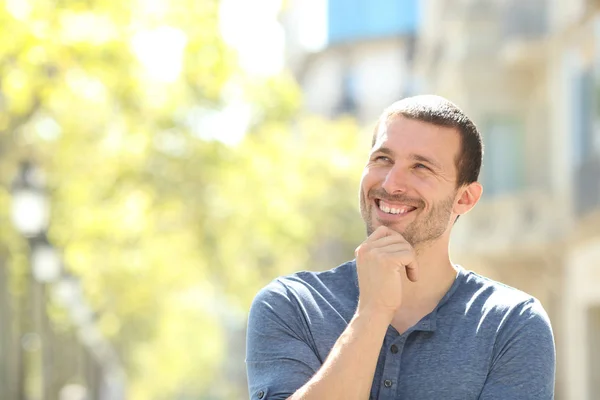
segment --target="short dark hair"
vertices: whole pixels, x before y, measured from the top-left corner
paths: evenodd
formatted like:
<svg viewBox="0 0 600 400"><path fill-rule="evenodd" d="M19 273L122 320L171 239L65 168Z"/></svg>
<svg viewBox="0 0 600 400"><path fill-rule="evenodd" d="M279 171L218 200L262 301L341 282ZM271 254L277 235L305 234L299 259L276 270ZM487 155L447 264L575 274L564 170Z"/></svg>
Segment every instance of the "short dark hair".
<svg viewBox="0 0 600 400"><path fill-rule="evenodd" d="M375 145L380 125L389 123L394 118L399 116L440 126L454 128L459 132L461 139L461 149L456 160L456 165L458 173L456 187L478 181L483 155L483 145L482 138L475 125L458 106L443 97L432 95L418 95L420 96L408 97L396 102L384 110L377 123L373 135L372 146Z"/></svg>

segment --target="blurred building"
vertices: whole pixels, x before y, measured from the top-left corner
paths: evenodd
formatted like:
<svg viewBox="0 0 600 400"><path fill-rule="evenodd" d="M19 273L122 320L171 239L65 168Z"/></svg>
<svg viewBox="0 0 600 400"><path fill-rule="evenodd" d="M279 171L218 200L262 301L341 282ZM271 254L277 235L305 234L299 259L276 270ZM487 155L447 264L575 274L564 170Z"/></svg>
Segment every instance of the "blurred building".
<svg viewBox="0 0 600 400"><path fill-rule="evenodd" d="M414 70L426 84L425 91L439 94L456 102L474 119L483 134L486 148L482 173L484 196L475 209L457 223L452 243L453 259L470 268L531 293L541 300L552 319L557 345L557 399L592 400L600 397L600 1L580 0L424 0Z"/></svg>
<svg viewBox="0 0 600 400"><path fill-rule="evenodd" d="M352 1L330 0L327 4L327 42L322 49L310 53L297 40L301 30L298 17L309 0L291 0L281 18L287 37L287 62L304 89L306 111L328 116L350 113L364 123L372 123L385 106L402 97L416 93L437 93L454 101L473 118L483 135L486 148L481 178L485 193L476 208L457 223L452 242L453 260L468 268L531 293L543 303L553 323L557 347L557 399L588 400L600 398L600 0L492 0Z"/></svg>
<svg viewBox="0 0 600 400"><path fill-rule="evenodd" d="M361 122L373 122L384 107L400 97L412 92L414 80L411 71L415 39L419 17L418 0L333 0L323 1L323 9L314 9L315 1L293 0L286 3L281 19L286 35L286 58L288 66L294 73L304 92L305 109L312 113L332 117L342 114L350 114L358 117ZM308 30L315 29L318 21L325 24L326 36L324 47L317 49L308 49L303 45L301 36Z"/></svg>

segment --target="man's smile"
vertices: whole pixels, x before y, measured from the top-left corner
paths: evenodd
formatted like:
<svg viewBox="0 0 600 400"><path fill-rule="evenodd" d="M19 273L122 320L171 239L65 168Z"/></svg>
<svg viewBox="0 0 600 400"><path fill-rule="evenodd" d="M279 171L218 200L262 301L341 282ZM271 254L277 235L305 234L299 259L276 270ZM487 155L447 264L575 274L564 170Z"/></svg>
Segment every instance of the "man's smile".
<svg viewBox="0 0 600 400"><path fill-rule="evenodd" d="M416 209L416 207L408 205L402 204L397 204L389 203L385 201L380 199L376 199L375 202L376 205L379 210L387 214L398 215L404 215Z"/></svg>

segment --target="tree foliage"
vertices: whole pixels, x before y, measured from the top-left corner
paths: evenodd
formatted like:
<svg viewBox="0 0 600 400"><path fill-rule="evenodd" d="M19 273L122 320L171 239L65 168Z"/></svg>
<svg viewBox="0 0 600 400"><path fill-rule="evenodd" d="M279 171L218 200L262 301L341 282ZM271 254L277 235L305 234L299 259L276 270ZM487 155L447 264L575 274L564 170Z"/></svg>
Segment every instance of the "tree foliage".
<svg viewBox="0 0 600 400"><path fill-rule="evenodd" d="M217 393L210 387L223 379L224 358L243 362L243 354L231 355L231 343L243 340L243 317L256 290L276 276L300 269L324 269L351 257L363 230L357 210L357 187L362 160L369 142L350 120L326 121L299 113L300 94L292 79L284 75L263 80L249 79L235 65L235 54L222 43L218 30L218 3L212 0L165 2L116 2L105 0L12 2L0 9L0 32L12 39L0 42L0 204L8 205L10 181L20 157L34 158L46 171L52 202L51 240L62 252L66 267L81 277L87 297L98 314L98 324L118 349L128 375L129 393L133 399L165 399L209 396L231 398L240 392ZM242 141L228 145L219 132L204 122L227 105L225 95L233 86L252 107L254 116ZM157 78L147 66L137 46L144 33L150 42L172 34L184 41L180 72L176 78ZM19 265L24 266L24 247L12 232L4 231L0 237L16 276ZM8 226L7 207L2 207L0 218Z"/></svg>

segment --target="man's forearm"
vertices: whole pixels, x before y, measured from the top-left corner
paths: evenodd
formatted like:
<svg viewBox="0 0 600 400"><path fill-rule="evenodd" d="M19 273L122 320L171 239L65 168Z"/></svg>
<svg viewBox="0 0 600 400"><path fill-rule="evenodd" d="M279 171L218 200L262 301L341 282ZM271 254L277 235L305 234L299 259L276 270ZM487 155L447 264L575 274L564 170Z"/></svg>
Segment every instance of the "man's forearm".
<svg viewBox="0 0 600 400"><path fill-rule="evenodd" d="M385 314L372 312L357 312L345 330L336 342L325 362L316 374L301 388L287 400L338 399L368 399L379 354L390 320Z"/></svg>

